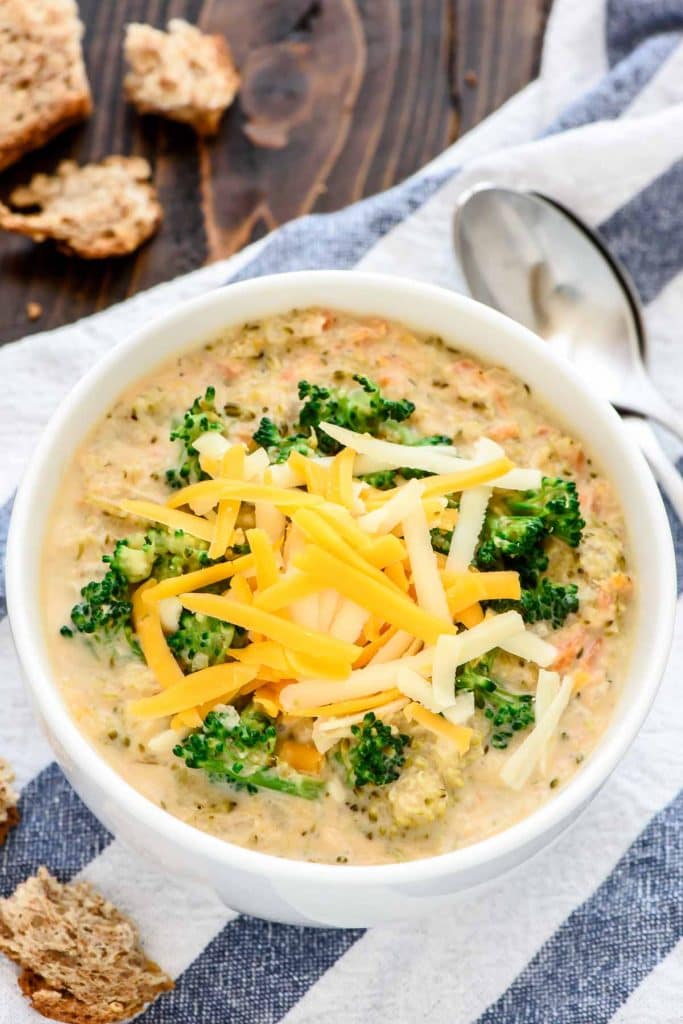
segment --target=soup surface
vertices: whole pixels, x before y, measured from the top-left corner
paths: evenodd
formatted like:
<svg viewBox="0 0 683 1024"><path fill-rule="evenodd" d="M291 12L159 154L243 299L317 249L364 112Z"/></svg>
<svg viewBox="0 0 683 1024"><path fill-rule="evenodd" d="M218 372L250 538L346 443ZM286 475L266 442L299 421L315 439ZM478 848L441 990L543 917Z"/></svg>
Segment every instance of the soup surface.
<svg viewBox="0 0 683 1024"><path fill-rule="evenodd" d="M444 853L505 829L553 797L589 757L610 721L629 656L631 586L619 501L579 441L563 430L526 385L509 373L386 320L309 308L234 328L164 365L124 394L88 437L65 475L44 545L44 609L52 667L72 714L87 740L134 788L181 820L230 842L290 858L342 864L392 863ZM320 427L321 419L401 445L411 466L402 474L384 449L361 455ZM217 565L225 569L156 591L153 587ZM495 486L508 470L513 463L523 488ZM428 452L443 457L435 473L414 465ZM181 519L164 526L162 506L174 498ZM299 580L284 606L270 587ZM127 500L153 502L152 506L120 506ZM395 497L406 490L402 512Z"/></svg>

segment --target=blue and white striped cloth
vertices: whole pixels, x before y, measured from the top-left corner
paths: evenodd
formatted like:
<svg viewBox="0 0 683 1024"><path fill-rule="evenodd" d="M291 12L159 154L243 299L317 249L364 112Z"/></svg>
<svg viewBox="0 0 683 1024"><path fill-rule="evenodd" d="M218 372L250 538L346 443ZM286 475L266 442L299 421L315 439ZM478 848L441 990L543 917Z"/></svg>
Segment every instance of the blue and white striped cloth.
<svg viewBox="0 0 683 1024"><path fill-rule="evenodd" d="M650 718L629 754L579 822L557 844L497 883L463 896L456 908L422 922L363 931L321 931L274 925L235 915L201 887L161 877L105 831L70 790L35 724L22 689L7 620L0 622L0 753L14 762L22 792L22 822L0 852L0 889L5 894L43 862L62 879L85 877L137 919L148 951L177 979L177 988L140 1015L145 1024L302 1024L327 1019L344 1024L583 1024L672 1024L683 1021L683 754L683 708L679 681L683 674L683 638L679 632L668 673ZM683 0L556 0L547 33L540 78L491 118L404 185L343 212L293 223L233 259L172 282L77 324L0 348L0 520L5 534L12 496L37 437L60 398L101 353L160 309L231 279L289 269L355 267L408 275L456 289L464 288L451 254L450 221L454 200L462 190L481 178L541 189L576 209L600 231L629 268L644 301L653 343L652 371L673 405L683 405ZM0 961L0 1024L25 1024L38 1019L19 994L12 964ZM674 523L679 559L683 554L682 523ZM0 579L0 617L5 612Z"/></svg>

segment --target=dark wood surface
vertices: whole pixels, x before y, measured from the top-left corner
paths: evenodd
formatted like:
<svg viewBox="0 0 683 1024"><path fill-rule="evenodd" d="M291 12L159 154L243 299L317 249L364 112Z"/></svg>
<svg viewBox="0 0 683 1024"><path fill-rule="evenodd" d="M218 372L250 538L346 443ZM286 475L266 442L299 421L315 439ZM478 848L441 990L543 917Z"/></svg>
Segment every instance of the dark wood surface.
<svg viewBox="0 0 683 1024"><path fill-rule="evenodd" d="M50 170L65 156L82 162L112 153L140 153L150 159L166 215L160 234L136 254L120 260L80 261L8 234L0 236L0 343L73 321L154 284L226 256L287 220L312 211L330 211L399 182L488 114L535 76L549 0L78 0L86 28L85 53L95 101L95 113L87 124L74 128L0 175L1 196L39 170ZM228 37L243 80L238 100L228 112L215 139L200 142L190 129L151 117L140 118L123 100L121 43L125 24L138 19L161 26L177 15ZM26 313L29 301L41 304L43 314L32 322Z"/></svg>

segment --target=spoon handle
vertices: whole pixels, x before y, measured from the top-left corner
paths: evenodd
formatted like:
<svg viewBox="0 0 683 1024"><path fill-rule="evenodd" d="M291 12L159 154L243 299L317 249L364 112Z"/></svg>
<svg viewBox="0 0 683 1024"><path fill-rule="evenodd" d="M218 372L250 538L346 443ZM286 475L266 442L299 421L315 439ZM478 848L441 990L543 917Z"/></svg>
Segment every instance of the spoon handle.
<svg viewBox="0 0 683 1024"><path fill-rule="evenodd" d="M670 404L656 387L643 365L640 371L633 374L628 383L628 387L624 388L624 393L619 395L618 403L624 410L642 414L657 421L672 433L683 443L683 418Z"/></svg>
<svg viewBox="0 0 683 1024"><path fill-rule="evenodd" d="M623 415L623 423L645 456L652 470L679 518L683 523L683 478L662 448L651 426L644 418L630 415Z"/></svg>

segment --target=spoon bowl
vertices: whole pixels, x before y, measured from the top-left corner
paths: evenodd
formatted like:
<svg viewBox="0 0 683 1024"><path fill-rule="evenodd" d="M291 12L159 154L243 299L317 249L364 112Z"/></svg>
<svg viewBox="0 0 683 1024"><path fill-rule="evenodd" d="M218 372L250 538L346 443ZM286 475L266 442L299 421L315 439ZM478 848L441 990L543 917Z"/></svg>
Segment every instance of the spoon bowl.
<svg viewBox="0 0 683 1024"><path fill-rule="evenodd" d="M624 424L643 453L679 515L683 520L683 479L667 457L645 417L655 419L683 441L683 420L655 388L646 368L647 336L638 295L627 273L595 232L559 203L541 194L482 183L461 195L454 216L454 246L471 295L508 315L554 345L575 367L592 389L599 391L622 415Z"/></svg>
<svg viewBox="0 0 683 1024"><path fill-rule="evenodd" d="M683 440L683 421L654 387L645 367L647 339L638 298L625 270L608 251L595 233L563 206L540 194L483 184L463 195L455 213L454 236L456 251L472 295L524 324L563 352L579 372L620 410L654 418Z"/></svg>

